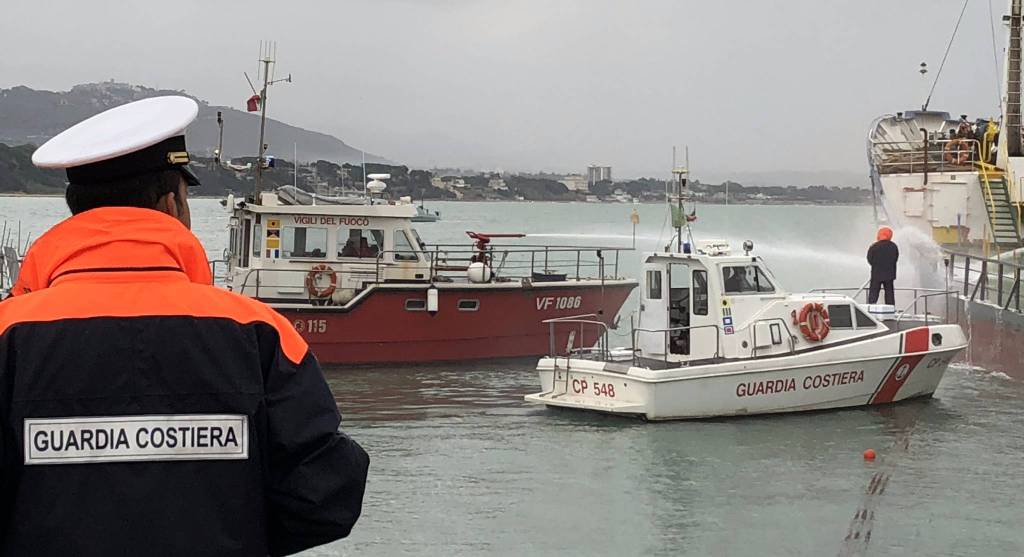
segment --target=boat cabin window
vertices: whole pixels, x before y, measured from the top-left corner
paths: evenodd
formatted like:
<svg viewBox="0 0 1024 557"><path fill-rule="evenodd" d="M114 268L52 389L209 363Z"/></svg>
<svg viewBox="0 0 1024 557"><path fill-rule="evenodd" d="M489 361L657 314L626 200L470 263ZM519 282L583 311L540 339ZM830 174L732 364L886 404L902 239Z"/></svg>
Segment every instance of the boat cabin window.
<svg viewBox="0 0 1024 557"><path fill-rule="evenodd" d="M375 258L384 250L384 231L380 229L368 229L339 227L337 241L337 253L339 257Z"/></svg>
<svg viewBox="0 0 1024 557"><path fill-rule="evenodd" d="M405 231L400 229L394 231L394 261L418 261L418 256L413 248Z"/></svg>
<svg viewBox="0 0 1024 557"><path fill-rule="evenodd" d="M856 318L856 322L857 328L876 328L877 325L874 320L858 308L855 309Z"/></svg>
<svg viewBox="0 0 1024 557"><path fill-rule="evenodd" d="M287 258L325 258L327 254L327 229L318 227L303 227L285 226L282 230L282 255Z"/></svg>
<svg viewBox="0 0 1024 557"><path fill-rule="evenodd" d="M693 273L693 300L692 313L695 315L708 315L708 293L707 272L703 270L695 270Z"/></svg>
<svg viewBox="0 0 1024 557"><path fill-rule="evenodd" d="M408 311L425 311L427 306L425 299L407 299L405 302L405 309Z"/></svg>
<svg viewBox="0 0 1024 557"><path fill-rule="evenodd" d="M261 247L263 243L262 236L262 228L260 224L256 224L254 227L254 236L252 244L252 253L253 257L259 257Z"/></svg>
<svg viewBox="0 0 1024 557"><path fill-rule="evenodd" d="M411 229L411 232L416 243L420 248L422 250L426 250L426 244L421 238L416 229Z"/></svg>
<svg viewBox="0 0 1024 557"><path fill-rule="evenodd" d="M242 245L240 251L241 256L240 267L249 267L249 247L251 239L251 229L250 227L251 219L244 219L242 227Z"/></svg>
<svg viewBox="0 0 1024 557"><path fill-rule="evenodd" d="M829 318L829 324L832 329L848 329L853 328L853 323L850 305L845 304L841 305L828 305L827 310Z"/></svg>
<svg viewBox="0 0 1024 557"><path fill-rule="evenodd" d="M659 270L648 270L646 278L647 288L647 299L662 299L662 272Z"/></svg>
<svg viewBox="0 0 1024 557"><path fill-rule="evenodd" d="M774 288L764 272L757 265L748 265L746 266L728 266L723 268L724 286L724 293L729 294L768 293L774 292Z"/></svg>
<svg viewBox="0 0 1024 557"><path fill-rule="evenodd" d="M688 317L690 310L690 276L689 269L686 265L672 264L669 269L669 280L670 286L669 297L671 309L680 311Z"/></svg>
<svg viewBox="0 0 1024 557"><path fill-rule="evenodd" d="M690 272L688 266L680 264L670 264L669 269L669 331L670 353L690 355L690 332L688 328L690 324Z"/></svg>
<svg viewBox="0 0 1024 557"><path fill-rule="evenodd" d="M238 230L236 226L231 226L229 229L229 252L232 256L239 253L238 246L239 237Z"/></svg>

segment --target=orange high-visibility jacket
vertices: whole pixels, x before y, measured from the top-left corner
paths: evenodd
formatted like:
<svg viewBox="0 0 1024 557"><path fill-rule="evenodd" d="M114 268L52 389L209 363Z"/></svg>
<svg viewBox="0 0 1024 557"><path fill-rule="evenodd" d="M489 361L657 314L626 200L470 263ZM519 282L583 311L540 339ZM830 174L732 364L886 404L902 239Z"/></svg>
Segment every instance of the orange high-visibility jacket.
<svg viewBox="0 0 1024 557"><path fill-rule="evenodd" d="M285 319L263 304L212 286L205 254L197 239L178 221L154 210L103 207L68 218L38 239L27 254L13 297L0 303L0 555L284 555L346 536L360 515L368 464L366 452L339 430L340 414L318 364L305 343Z"/></svg>

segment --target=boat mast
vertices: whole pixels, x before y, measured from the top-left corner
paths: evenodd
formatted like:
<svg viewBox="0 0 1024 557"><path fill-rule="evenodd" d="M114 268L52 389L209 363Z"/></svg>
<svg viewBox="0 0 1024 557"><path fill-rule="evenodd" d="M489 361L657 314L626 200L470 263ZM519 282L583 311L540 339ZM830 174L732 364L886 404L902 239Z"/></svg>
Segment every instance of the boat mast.
<svg viewBox="0 0 1024 557"><path fill-rule="evenodd" d="M269 86L281 81L292 82L291 73L285 78L278 80L273 80L272 69L276 62L276 41L260 42L261 55L260 64L262 64L263 82L262 88L259 94L259 101L261 110L260 121L260 130L258 156L253 202L258 204L260 200L264 160L266 151L265 132L267 97L267 93Z"/></svg>
<svg viewBox="0 0 1024 557"><path fill-rule="evenodd" d="M270 67L273 62L273 60L269 54L270 45L268 44L262 48L263 52L263 56L260 61L263 65L262 69L263 77L263 84L260 94L260 105L261 109L259 143L258 152L257 169L254 189L253 202L259 204L262 182L264 154L266 145L264 141L267 98L267 91L270 79Z"/></svg>
<svg viewBox="0 0 1024 557"><path fill-rule="evenodd" d="M675 178L676 184L675 200L676 204L672 211L672 216L673 224L676 229L677 249L677 253L683 253L683 230L684 226L688 227L684 210L684 199L687 195L688 157L688 146L685 151L685 163L687 166L681 167L676 167L674 163L672 172ZM673 149L673 161L675 161L675 149Z"/></svg>
<svg viewBox="0 0 1024 557"><path fill-rule="evenodd" d="M217 122L219 130L218 145L215 155L214 159L216 164L220 165L222 161L223 153L222 149L223 147L223 135L224 123L222 115L222 111L217 111Z"/></svg>

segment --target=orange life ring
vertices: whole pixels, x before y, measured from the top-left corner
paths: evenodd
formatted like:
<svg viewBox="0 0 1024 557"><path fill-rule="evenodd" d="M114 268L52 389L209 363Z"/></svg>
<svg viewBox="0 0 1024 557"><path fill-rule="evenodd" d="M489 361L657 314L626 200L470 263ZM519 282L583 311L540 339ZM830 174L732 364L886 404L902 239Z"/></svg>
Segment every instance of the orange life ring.
<svg viewBox="0 0 1024 557"><path fill-rule="evenodd" d="M809 341L816 342L823 340L828 334L830 330L829 317L826 308L820 303L808 303L801 309L797 323L803 336Z"/></svg>
<svg viewBox="0 0 1024 557"><path fill-rule="evenodd" d="M307 291L312 297L321 298L327 298L334 292L337 286L337 273L329 266L325 264L318 264L313 266L306 276L305 281ZM317 285L317 280L319 276L327 273L330 282L327 286L321 287Z"/></svg>
<svg viewBox="0 0 1024 557"><path fill-rule="evenodd" d="M947 143L944 149L944 160L949 163L965 164L970 157L970 147L964 139L956 138Z"/></svg>

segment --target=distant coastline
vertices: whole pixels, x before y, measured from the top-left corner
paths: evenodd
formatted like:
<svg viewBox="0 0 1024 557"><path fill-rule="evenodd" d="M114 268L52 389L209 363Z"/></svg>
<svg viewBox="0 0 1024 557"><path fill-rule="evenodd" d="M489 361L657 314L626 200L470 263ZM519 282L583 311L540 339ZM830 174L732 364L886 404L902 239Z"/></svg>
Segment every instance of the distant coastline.
<svg viewBox="0 0 1024 557"><path fill-rule="evenodd" d="M524 203L577 203L630 206L635 205L661 205L667 202L663 200L645 200L635 202L569 200L489 199L423 199L424 203L438 202L453 203L499 203L503 202ZM816 201L796 200L763 200L759 201L731 201L727 204L723 202L711 201L700 201L701 205L726 206L734 205L751 206L870 206L870 202ZM60 193L35 193L13 192L0 192L0 198L56 198L63 199L64 195ZM225 195L201 195L190 195L190 199L218 200L224 199Z"/></svg>

